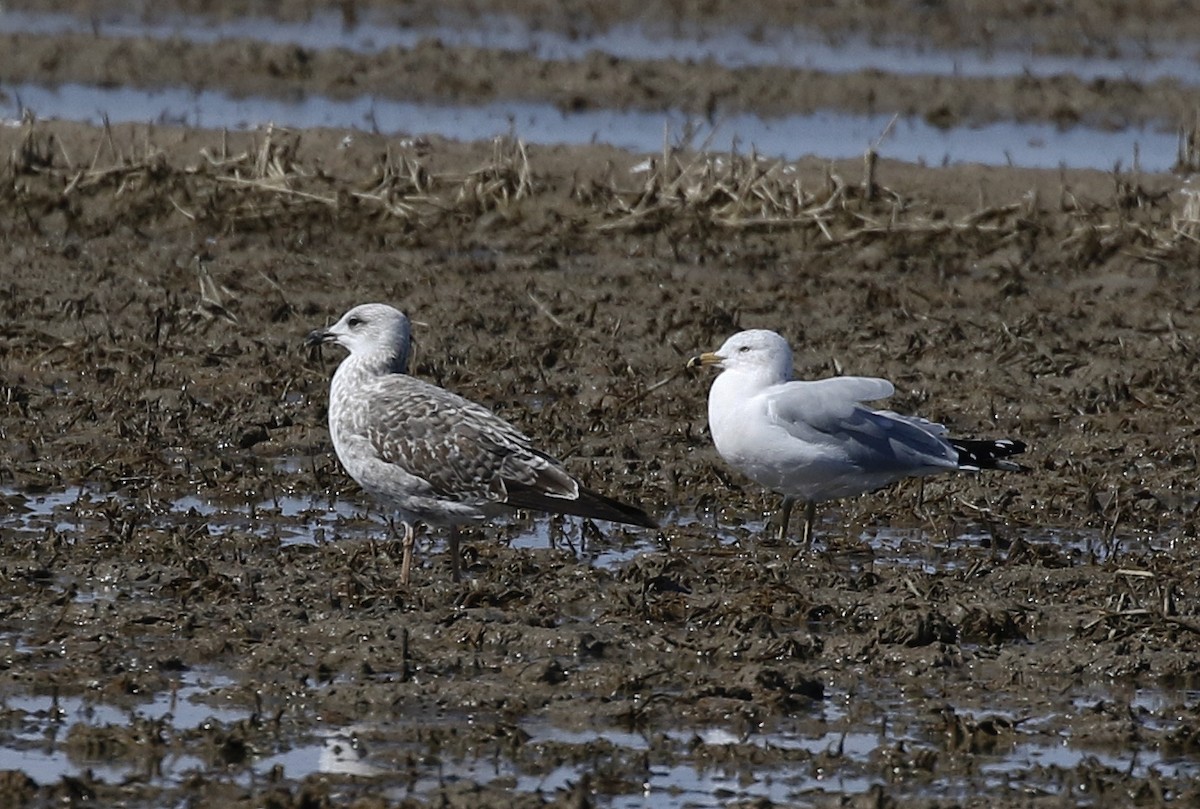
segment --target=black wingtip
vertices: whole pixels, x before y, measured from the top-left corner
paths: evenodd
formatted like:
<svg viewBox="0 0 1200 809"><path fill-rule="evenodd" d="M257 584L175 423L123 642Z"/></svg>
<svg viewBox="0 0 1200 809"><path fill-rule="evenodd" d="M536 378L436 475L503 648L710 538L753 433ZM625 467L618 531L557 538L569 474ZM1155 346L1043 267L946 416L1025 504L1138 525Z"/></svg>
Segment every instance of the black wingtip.
<svg viewBox="0 0 1200 809"><path fill-rule="evenodd" d="M658 523L641 508L620 501L581 486L578 499L570 502L571 506L569 510L564 509L564 513L590 518L653 529L658 529Z"/></svg>
<svg viewBox="0 0 1200 809"><path fill-rule="evenodd" d="M983 470L990 469L1020 472L1029 472L1030 468L1014 461L1006 460L1012 456L1024 453L1028 445L1019 440L1006 438L997 440L951 439L950 443L959 453L958 461L961 468L969 470Z"/></svg>
<svg viewBox="0 0 1200 809"><path fill-rule="evenodd" d="M508 482L506 504L513 507L565 514L654 529L658 528L657 522L641 508L627 504L580 485L577 498L571 499L550 496L533 488Z"/></svg>

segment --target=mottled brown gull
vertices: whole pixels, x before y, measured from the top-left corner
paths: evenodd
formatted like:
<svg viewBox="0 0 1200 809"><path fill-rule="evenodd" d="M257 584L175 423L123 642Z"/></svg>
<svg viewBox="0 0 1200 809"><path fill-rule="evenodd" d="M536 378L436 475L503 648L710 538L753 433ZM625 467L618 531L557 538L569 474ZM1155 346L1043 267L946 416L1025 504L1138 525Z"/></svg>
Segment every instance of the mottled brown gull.
<svg viewBox="0 0 1200 809"><path fill-rule="evenodd" d="M407 584L411 573L415 521L449 528L452 572L458 579L459 555L457 526L522 509L568 514L652 528L657 524L643 511L586 488L553 457L534 447L527 436L486 408L407 373L411 336L409 318L392 306L377 303L355 306L331 327L310 332L305 341L308 346L334 342L350 352L334 373L330 389L329 428L335 451L345 470L363 489L400 517L405 527L401 578Z"/></svg>
<svg viewBox="0 0 1200 809"><path fill-rule="evenodd" d="M1025 451L1025 443L1013 439L981 440L950 438L947 427L918 417L870 409L861 403L889 398L895 392L892 383L881 378L837 377L814 381L792 381L793 354L785 339L771 330L748 330L733 335L718 349L689 359L688 367L715 366L721 371L713 382L708 401L708 422L716 449L725 461L759 484L784 496L779 537L785 538L791 510L797 501L805 503L804 543L811 542L816 503L866 493L910 476L990 469L1021 471L1025 468L1007 458Z"/></svg>

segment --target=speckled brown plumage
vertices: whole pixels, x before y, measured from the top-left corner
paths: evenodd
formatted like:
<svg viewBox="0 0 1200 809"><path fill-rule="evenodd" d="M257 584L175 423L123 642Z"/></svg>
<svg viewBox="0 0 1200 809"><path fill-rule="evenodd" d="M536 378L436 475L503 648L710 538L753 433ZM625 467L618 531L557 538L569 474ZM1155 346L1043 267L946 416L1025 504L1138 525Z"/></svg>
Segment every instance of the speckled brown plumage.
<svg viewBox="0 0 1200 809"><path fill-rule="evenodd" d="M453 526L521 508L555 512L655 528L655 523L642 509L622 503L582 486L555 458L535 448L527 436L489 410L462 397L406 374L411 330L406 315L384 304L365 304L348 311L335 326L309 334L309 343L336 342L352 352L334 374L330 391L329 428L339 459L347 471L364 489L402 517L410 544L412 522Z"/></svg>

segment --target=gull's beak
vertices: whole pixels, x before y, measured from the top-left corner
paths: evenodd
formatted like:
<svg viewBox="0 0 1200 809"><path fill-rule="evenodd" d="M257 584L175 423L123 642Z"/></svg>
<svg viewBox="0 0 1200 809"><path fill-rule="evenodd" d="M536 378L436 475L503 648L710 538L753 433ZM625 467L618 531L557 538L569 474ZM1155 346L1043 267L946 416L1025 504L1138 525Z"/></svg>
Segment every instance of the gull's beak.
<svg viewBox="0 0 1200 809"><path fill-rule="evenodd" d="M336 340L337 336L328 329L318 329L310 332L304 339L304 345L307 347L312 347Z"/></svg>
<svg viewBox="0 0 1200 809"><path fill-rule="evenodd" d="M714 352L705 352L688 360L686 367L688 369L703 367L718 366L722 363L724 358Z"/></svg>

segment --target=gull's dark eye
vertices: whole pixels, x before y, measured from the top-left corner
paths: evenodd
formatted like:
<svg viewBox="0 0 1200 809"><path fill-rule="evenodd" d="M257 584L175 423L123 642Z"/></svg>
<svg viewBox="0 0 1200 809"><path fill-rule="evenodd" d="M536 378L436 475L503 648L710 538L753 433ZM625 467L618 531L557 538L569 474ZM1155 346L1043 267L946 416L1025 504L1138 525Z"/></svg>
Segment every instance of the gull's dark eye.
<svg viewBox="0 0 1200 809"><path fill-rule="evenodd" d="M351 316L347 321L347 325L352 329L356 328L361 325L362 325L363 321L360 317L356 316Z"/></svg>
<svg viewBox="0 0 1200 809"><path fill-rule="evenodd" d="M744 353L748 351L750 351L750 346L742 346L739 348L739 352Z"/></svg>

